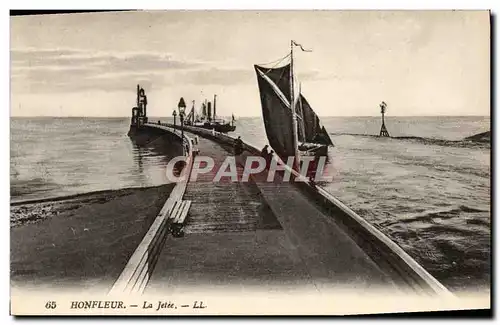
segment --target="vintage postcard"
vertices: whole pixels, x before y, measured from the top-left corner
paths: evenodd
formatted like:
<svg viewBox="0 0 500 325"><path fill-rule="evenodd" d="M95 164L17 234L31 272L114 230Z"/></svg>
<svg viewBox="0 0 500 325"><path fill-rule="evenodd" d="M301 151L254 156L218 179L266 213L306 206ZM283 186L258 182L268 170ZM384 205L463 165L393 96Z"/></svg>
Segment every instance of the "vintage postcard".
<svg viewBox="0 0 500 325"><path fill-rule="evenodd" d="M10 258L11 314L18 315L348 315L475 309L490 309L491 261L490 22L489 11L183 11L167 10L49 14L10 16L10 96Z"/></svg>

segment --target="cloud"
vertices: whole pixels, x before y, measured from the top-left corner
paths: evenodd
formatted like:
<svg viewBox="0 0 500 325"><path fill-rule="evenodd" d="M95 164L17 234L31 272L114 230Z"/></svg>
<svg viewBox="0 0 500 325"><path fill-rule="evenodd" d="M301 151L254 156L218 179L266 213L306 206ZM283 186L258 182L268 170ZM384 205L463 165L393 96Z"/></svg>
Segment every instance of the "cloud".
<svg viewBox="0 0 500 325"><path fill-rule="evenodd" d="M108 53L77 50L24 50L11 50L11 62L13 68L32 67L44 67L85 66L107 68L113 71L135 71L138 69L146 70L169 69L180 69L193 68L203 64L199 62L191 62L173 59L172 55L157 53L143 53L139 52L133 53L112 54Z"/></svg>
<svg viewBox="0 0 500 325"><path fill-rule="evenodd" d="M253 81L255 77L253 70L235 69L226 69L213 67L208 69L175 72L175 78L178 82L196 85L204 85L208 84L219 85L229 85L245 83Z"/></svg>
<svg viewBox="0 0 500 325"><path fill-rule="evenodd" d="M73 50L25 50L11 50L11 78L13 90L23 92L75 92L83 90L94 89L112 91L130 87L129 82L125 85L126 81L132 80L133 84L138 78L142 80L164 83L165 78L160 76L167 74L172 71L193 69L205 65L201 62L177 60L166 54L154 53L131 53L115 54Z"/></svg>
<svg viewBox="0 0 500 325"><path fill-rule="evenodd" d="M27 61L33 61L35 62L43 60L49 60L63 56L77 55L84 52L78 50L60 49L14 49L10 51L10 53L12 62L15 63Z"/></svg>
<svg viewBox="0 0 500 325"><path fill-rule="evenodd" d="M236 68L230 68L212 67L207 69L184 71L175 72L175 78L178 82L187 83L195 85L218 85L227 86L239 84L256 84L256 75L253 68L246 69ZM320 72L318 71L308 71L300 73L300 81L315 80L319 78Z"/></svg>
<svg viewBox="0 0 500 325"><path fill-rule="evenodd" d="M11 84L13 93L51 93L91 91L95 90L106 91L127 91L137 83L141 83L149 89L175 86L180 84L187 85L202 86L206 85L227 86L242 84L255 84L255 72L251 67L243 68L238 66L228 67L216 62L205 62L178 59L168 54L138 52L130 53L111 53L64 49L35 50L31 49L12 49L11 54ZM319 79L319 71L311 71L300 74L301 80Z"/></svg>

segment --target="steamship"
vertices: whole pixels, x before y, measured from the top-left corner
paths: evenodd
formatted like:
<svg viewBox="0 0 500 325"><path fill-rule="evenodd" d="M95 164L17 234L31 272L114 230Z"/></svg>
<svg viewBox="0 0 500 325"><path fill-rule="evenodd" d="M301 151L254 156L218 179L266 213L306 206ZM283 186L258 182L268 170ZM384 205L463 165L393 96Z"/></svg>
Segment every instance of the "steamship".
<svg viewBox="0 0 500 325"><path fill-rule="evenodd" d="M234 124L235 119L233 114L230 122L225 120L221 118L217 118L216 111L216 100L217 96L214 94L213 105L212 107L212 102L206 100L202 103L201 108L201 112L197 112L195 108L195 101L193 100L192 108L186 117L185 122L183 122L187 125L207 129L218 131L216 132L226 133L235 131L236 127Z"/></svg>

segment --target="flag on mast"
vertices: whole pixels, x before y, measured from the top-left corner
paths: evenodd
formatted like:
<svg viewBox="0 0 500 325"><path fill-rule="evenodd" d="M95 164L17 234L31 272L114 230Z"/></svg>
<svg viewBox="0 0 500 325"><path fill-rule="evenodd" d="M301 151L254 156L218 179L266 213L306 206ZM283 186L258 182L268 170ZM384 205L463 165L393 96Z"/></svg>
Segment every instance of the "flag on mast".
<svg viewBox="0 0 500 325"><path fill-rule="evenodd" d="M296 46L300 47L301 50L305 52L312 52L312 50L308 50L304 49L302 45L300 44L299 44L293 40L292 39L292 43L295 47Z"/></svg>

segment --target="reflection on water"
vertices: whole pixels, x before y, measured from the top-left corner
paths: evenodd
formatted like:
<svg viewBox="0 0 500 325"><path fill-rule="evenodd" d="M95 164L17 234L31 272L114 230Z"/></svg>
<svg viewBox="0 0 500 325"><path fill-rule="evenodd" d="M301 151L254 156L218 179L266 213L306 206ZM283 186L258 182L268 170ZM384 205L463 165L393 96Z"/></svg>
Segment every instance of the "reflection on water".
<svg viewBox="0 0 500 325"><path fill-rule="evenodd" d="M144 168L156 167L155 172L161 171L161 175L157 175L158 179L163 179L163 185L169 182L165 174L167 164L171 159L180 154L180 147L174 140L174 142L166 135L161 135L140 134L129 137L132 144L133 158L137 165L137 181L144 183L148 182L146 178L151 174L151 171L145 172Z"/></svg>
<svg viewBox="0 0 500 325"><path fill-rule="evenodd" d="M133 174L137 177L134 179L140 183L147 183L147 178L146 174L144 170L144 162L146 159L146 170L150 165L157 166L162 166L162 160L168 160L167 156L159 157L159 154L155 154L155 152L153 148L146 146L141 146L131 139L132 146L133 160L136 164L137 168Z"/></svg>

